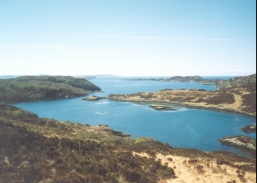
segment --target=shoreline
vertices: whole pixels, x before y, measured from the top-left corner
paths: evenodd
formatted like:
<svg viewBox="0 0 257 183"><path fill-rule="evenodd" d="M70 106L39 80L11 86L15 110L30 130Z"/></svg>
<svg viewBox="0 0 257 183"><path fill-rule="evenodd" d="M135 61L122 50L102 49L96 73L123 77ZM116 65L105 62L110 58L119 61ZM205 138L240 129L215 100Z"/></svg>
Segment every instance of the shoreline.
<svg viewBox="0 0 257 183"><path fill-rule="evenodd" d="M93 93L97 93L101 91L100 89L100 91L96 91L88 92L82 95L73 96L69 97L53 98L37 99L19 100L21 101L17 100L19 101L9 101L1 102L0 104L6 104L10 105L19 103L28 102L36 102L43 101L56 100L71 99L79 98L88 96L89 95Z"/></svg>
<svg viewBox="0 0 257 183"><path fill-rule="evenodd" d="M165 182L169 183L176 182L201 182L205 183L210 182L211 178L215 177L215 182L227 182L227 180L234 180L239 183L241 179L254 182L256 175L256 159L250 157L246 157L232 152L219 150L217 151L203 151L193 148L174 147L151 138L143 137L133 138L124 133L103 125L93 126L78 123L68 122L62 122L45 118L40 118L34 115L24 115L18 118L15 114L17 110L26 114L26 112L15 107L11 106L0 106L0 124L2 132L0 137L3 142L1 147L3 148L0 160L4 170L12 170L8 182L20 182L16 175L24 176L28 175L33 182L40 180L44 181L50 179L57 183L59 179L54 180L57 176L62 178L64 172L66 176L62 181L75 176L74 180L69 179L69 183L78 181L87 182L91 179L82 179L81 176L98 176L97 182L103 182L107 178L111 179L125 175L129 183L130 176L137 175L137 179L132 182L141 182L139 177L144 177L146 182ZM75 174L70 170L80 170L80 174ZM34 167L31 172L27 173L28 167ZM33 170L37 174L30 174ZM56 173L51 173L54 168ZM20 166L27 162L25 166Z"/></svg>
<svg viewBox="0 0 257 183"><path fill-rule="evenodd" d="M118 99L112 99L107 97L108 101L109 100L120 102L129 102L139 104L170 104L172 105L185 107L190 108L203 110L207 110L219 112L230 113L243 115L256 119L256 114L247 113L242 111L239 111L231 109L224 109L213 107L196 106L187 104L184 104L176 102L172 102L156 101L143 101L137 100L139 101L134 101Z"/></svg>
<svg viewBox="0 0 257 183"><path fill-rule="evenodd" d="M256 114L247 113L242 111L239 111L231 109L223 109L215 107L212 107L198 106L187 104L183 104L178 102L174 102L156 101L150 101L152 100L146 101L148 100L142 101L140 100L136 101L117 99L112 99L107 96L103 98L106 99L113 101L122 102L129 102L139 104L168 104L178 106L186 107L188 108L208 110L220 112L229 113L239 114L243 115L256 119ZM93 93L97 93L97 91L93 91L95 92L86 93L88 94L73 97L65 98L54 98L42 99L38 99L32 100L34 99L29 100L13 101L2 102L1 104L7 104L11 105L24 102L35 102L42 101L57 100L68 99L79 98L87 96ZM101 97L100 101L102 99Z"/></svg>

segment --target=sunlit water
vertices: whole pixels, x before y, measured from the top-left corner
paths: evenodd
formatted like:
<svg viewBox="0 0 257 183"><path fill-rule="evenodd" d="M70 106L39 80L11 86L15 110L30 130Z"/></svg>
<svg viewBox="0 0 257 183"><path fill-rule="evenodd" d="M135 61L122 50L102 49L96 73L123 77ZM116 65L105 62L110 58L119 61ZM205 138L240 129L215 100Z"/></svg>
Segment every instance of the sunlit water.
<svg viewBox="0 0 257 183"><path fill-rule="evenodd" d="M80 98L72 98L74 99L50 100L46 101L28 102L19 103L13 105L33 112L42 117L54 118L58 120L77 122L94 125L105 124L116 130L122 131L132 135L132 137L151 137L155 139L169 144L174 147L179 147L196 148L203 151L226 150L245 155L247 155L234 149L220 144L218 140L220 138L238 135L247 135L257 139L255 134L248 135L243 133L240 128L248 124L255 124L255 119L243 115L219 112L194 109L180 107L175 111L157 111L148 107L148 104L142 105L126 102L120 102L110 101L106 99L97 101L85 101ZM180 83L149 81L128 81L118 77L112 77L110 78L96 78L89 80L101 88L105 92L99 93L95 93L92 95L105 96L111 93L116 94L133 93L147 91L151 92L158 91L165 88L179 89L200 88L215 91L214 85L201 85L197 83Z"/></svg>

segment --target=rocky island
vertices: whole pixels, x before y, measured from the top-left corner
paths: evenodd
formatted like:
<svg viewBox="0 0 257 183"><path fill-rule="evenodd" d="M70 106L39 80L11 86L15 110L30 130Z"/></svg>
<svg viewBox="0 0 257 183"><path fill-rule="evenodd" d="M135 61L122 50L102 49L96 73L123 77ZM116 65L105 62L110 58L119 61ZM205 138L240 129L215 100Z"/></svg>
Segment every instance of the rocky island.
<svg viewBox="0 0 257 183"><path fill-rule="evenodd" d="M135 183L162 183L185 182L200 182L204 183L215 182L222 182L226 183L233 182L255 182L256 174L256 160L251 158L247 158L228 152L204 152L194 149L174 148L165 143L161 143L150 138L132 138L125 134L115 131L104 125L92 126L85 124L66 122L61 122L54 119L40 118L35 114L9 105L0 104L0 182L13 182L17 183L38 182L43 183L48 182L63 183L74 182L97 183L103 182L108 183L120 182Z"/></svg>
<svg viewBox="0 0 257 183"><path fill-rule="evenodd" d="M11 79L0 79L0 102L15 102L37 100L56 99L65 98L69 98L83 96L87 95L93 92L102 90L97 86L90 82L84 79L80 78L76 78L69 76L24 76L20 77Z"/></svg>
<svg viewBox="0 0 257 183"><path fill-rule="evenodd" d="M151 108L157 110L162 110L173 111L177 109L173 107L168 105L158 104L152 104L148 106Z"/></svg>
<svg viewBox="0 0 257 183"><path fill-rule="evenodd" d="M254 125L250 124L250 125L245 126L240 129L245 133L249 134L252 133L256 133L256 125Z"/></svg>
<svg viewBox="0 0 257 183"><path fill-rule="evenodd" d="M204 109L224 111L244 114L252 116L256 116L256 74L252 75L243 77L238 77L233 80L223 81L230 84L222 84L222 81L217 87L217 92L210 91L194 89L181 89L179 90L165 89L158 92L141 92L134 94L111 94L106 97L111 100L138 102L150 102L156 103L156 102L181 105L189 107L200 108ZM232 83L238 83L235 85ZM195 78L198 79L198 77Z"/></svg>
<svg viewBox="0 0 257 183"><path fill-rule="evenodd" d="M94 96L89 96L82 99L82 100L93 101L97 101L102 99L106 99L106 97L101 97L93 95Z"/></svg>

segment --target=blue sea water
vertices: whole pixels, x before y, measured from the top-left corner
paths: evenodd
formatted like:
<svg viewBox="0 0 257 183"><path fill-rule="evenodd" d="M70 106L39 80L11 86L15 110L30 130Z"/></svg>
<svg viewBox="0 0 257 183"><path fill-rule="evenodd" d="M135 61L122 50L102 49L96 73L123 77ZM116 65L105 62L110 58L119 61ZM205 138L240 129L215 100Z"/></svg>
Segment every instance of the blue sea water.
<svg viewBox="0 0 257 183"><path fill-rule="evenodd" d="M106 99L98 101L85 101L80 98L53 100L30 102L24 102L13 105L35 113L42 117L53 118L62 121L68 121L77 122L94 125L105 124L116 130L122 131L132 135L132 137L151 137L155 139L169 144L174 147L179 147L194 148L205 151L227 150L243 155L247 154L226 146L221 145L218 140L220 138L238 135L246 135L256 139L256 134L245 134L239 129L248 124L256 124L256 119L242 115L236 114L194 109L182 107L178 107L178 111L157 111L148 107L148 104L141 105L127 102L121 102L111 101ZM120 94L141 92L145 91L152 92L158 91L165 88L180 89L200 88L213 91L216 89L213 85L202 85L193 82L189 83L148 81L129 81L119 77L104 78L98 77L89 80L100 87L104 92L95 93L91 95L105 96L109 94Z"/></svg>

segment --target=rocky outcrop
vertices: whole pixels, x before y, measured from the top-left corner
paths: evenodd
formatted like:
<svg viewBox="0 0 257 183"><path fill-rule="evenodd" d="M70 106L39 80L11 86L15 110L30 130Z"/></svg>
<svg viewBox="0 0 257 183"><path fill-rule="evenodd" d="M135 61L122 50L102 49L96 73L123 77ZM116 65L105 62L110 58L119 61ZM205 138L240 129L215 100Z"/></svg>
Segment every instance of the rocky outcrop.
<svg viewBox="0 0 257 183"><path fill-rule="evenodd" d="M246 136L234 136L236 137L231 137L219 139L220 142L225 145L240 149L245 151L249 153L253 156L255 157L256 155L256 140L250 137Z"/></svg>
<svg viewBox="0 0 257 183"><path fill-rule="evenodd" d="M149 107L156 110L160 110L171 111L173 111L177 109L173 107L168 105L155 104L151 104Z"/></svg>
<svg viewBox="0 0 257 183"><path fill-rule="evenodd" d="M245 126L242 128L241 129L243 132L248 134L252 133L256 133L256 126L254 125L249 125Z"/></svg>
<svg viewBox="0 0 257 183"><path fill-rule="evenodd" d="M106 97L102 97L96 96L92 95L94 96L89 96L82 99L82 100L95 101L103 99L106 99Z"/></svg>
<svg viewBox="0 0 257 183"><path fill-rule="evenodd" d="M229 88L242 86L246 86L251 84L252 83L256 83L256 74L252 74L252 75L245 76L232 78L226 81L219 82L216 87L216 88L218 91L225 90Z"/></svg>

